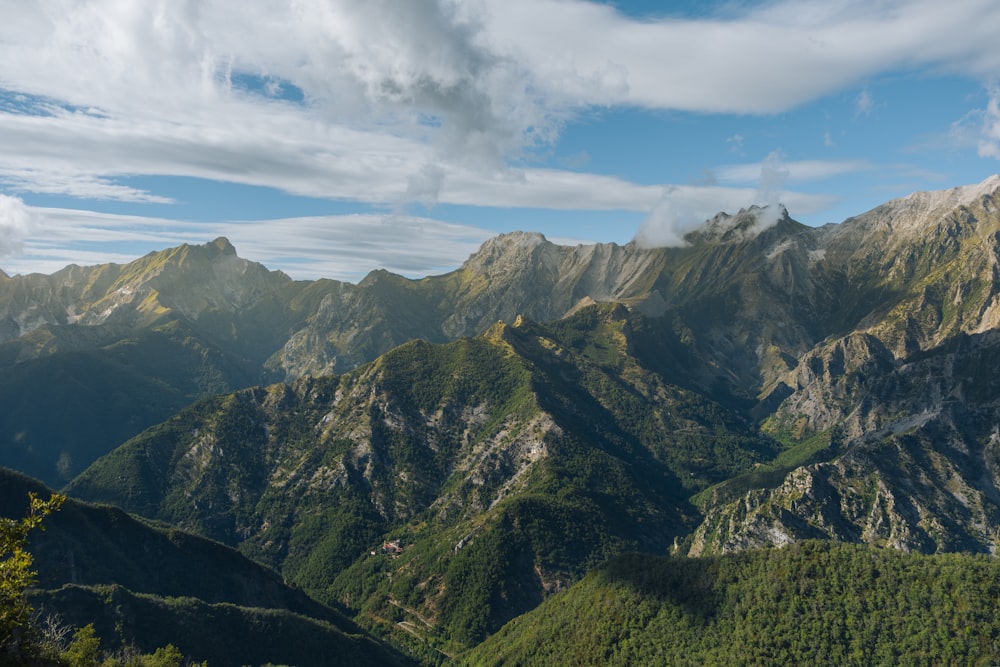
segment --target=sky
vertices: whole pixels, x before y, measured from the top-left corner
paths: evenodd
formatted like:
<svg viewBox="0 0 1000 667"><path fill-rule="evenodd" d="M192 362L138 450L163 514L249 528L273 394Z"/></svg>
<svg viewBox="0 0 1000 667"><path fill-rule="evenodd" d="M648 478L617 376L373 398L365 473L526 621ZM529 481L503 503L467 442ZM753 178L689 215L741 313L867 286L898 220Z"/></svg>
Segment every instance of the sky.
<svg viewBox="0 0 1000 667"><path fill-rule="evenodd" d="M154 250L227 236L242 256L301 279L330 278L355 282L378 267L415 278L456 269L487 238L506 231L538 231L556 243L679 244L685 233L722 210L731 213L751 205L784 206L793 218L810 225L838 223L898 196L980 182L1000 171L1000 6L996 0L616 0L31 0L0 0L0 267L7 274L52 273L69 264L124 263Z"/></svg>

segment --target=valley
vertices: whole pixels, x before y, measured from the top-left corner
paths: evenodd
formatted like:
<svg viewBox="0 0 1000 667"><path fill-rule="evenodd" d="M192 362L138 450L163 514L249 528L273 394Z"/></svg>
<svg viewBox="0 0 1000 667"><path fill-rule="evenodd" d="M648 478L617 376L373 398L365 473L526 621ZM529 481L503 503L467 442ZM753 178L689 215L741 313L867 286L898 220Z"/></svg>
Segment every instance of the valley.
<svg viewBox="0 0 1000 667"><path fill-rule="evenodd" d="M715 216L676 249L629 245L560 246L525 231L494 237L454 272L415 280L377 270L357 284L296 280L239 257L227 240L163 250L122 266L70 267L54 275L0 276L0 464L6 468L2 515L18 516L28 490L59 489L72 500L33 541L39 575L38 603L81 625L91 616L103 634L159 647L169 640L195 659L226 665L225 648L207 646L192 618L216 619L213 632L243 636L262 623L301 653L265 659L306 664L326 646L346 664L542 664L572 653L574 664L700 663L733 659L722 637L737 637L760 661L889 664L902 657L952 656L956 663L996 660L995 627L968 599L993 604L1000 530L1000 270L1000 176L978 184L898 199L836 225L808 228L782 211L775 224L764 227L760 208ZM803 637L793 636L794 618L766 635L760 622L785 606L797 608ZM823 646L806 640L843 615L857 621ZM894 582L881 598L867 594L863 582ZM160 635L140 632L145 617L162 618ZM951 639L923 632L935 624L948 629ZM553 634L556 627L577 627L564 641ZM203 579L186 585L182 573L196 570Z"/></svg>

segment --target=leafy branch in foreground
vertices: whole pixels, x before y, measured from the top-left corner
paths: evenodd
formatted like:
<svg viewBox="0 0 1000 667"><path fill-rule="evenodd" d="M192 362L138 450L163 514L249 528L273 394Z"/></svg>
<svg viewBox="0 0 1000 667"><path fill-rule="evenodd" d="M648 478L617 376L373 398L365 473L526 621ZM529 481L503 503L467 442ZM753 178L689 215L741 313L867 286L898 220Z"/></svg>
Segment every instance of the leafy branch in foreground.
<svg viewBox="0 0 1000 667"><path fill-rule="evenodd" d="M52 494L49 500L42 500L33 493L29 493L29 508L25 517L18 519L0 517L0 663L25 659L36 655L40 647L40 631L33 622L34 612L26 597L26 590L35 582L36 572L31 569L33 561L31 553L26 548L29 534L35 529L44 530L43 519L63 504L65 497L58 494Z"/></svg>

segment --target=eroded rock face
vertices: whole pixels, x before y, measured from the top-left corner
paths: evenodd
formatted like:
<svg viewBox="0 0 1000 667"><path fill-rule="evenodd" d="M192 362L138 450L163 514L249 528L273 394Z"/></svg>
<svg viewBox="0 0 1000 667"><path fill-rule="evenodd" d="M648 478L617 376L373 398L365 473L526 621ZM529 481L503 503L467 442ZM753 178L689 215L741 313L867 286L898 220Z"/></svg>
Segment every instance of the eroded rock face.
<svg viewBox="0 0 1000 667"><path fill-rule="evenodd" d="M774 489L754 489L738 499L710 509L691 543L690 554L723 553L752 547L777 546L800 539L828 539L857 542L926 553L960 551L995 553L1000 545L996 522L1000 517L997 468L1000 441L994 432L986 437L984 445L953 423L950 415L940 415L902 434L855 443L848 452L832 461L796 468Z"/></svg>

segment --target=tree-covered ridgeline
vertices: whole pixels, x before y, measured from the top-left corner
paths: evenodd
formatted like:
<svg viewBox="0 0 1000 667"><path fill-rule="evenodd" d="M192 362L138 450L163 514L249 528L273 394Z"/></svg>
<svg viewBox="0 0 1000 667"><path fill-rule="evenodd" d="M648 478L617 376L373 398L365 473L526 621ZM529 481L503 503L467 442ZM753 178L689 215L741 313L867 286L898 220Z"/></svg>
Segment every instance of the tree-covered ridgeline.
<svg viewBox="0 0 1000 667"><path fill-rule="evenodd" d="M600 665L671 664L797 665L808 664L867 665L991 665L1000 659L1000 563L991 557L963 554L923 555L834 542L804 542L783 547L708 558L657 558L641 555L623 556L594 571L567 592L552 597L534 611L519 618L464 656L463 663L481 665L531 665L554 664Z"/></svg>

